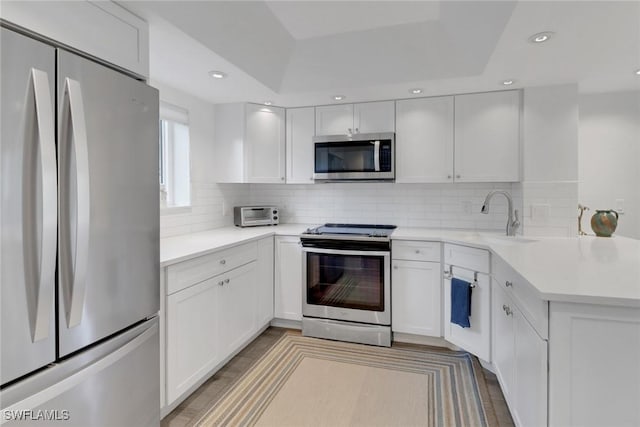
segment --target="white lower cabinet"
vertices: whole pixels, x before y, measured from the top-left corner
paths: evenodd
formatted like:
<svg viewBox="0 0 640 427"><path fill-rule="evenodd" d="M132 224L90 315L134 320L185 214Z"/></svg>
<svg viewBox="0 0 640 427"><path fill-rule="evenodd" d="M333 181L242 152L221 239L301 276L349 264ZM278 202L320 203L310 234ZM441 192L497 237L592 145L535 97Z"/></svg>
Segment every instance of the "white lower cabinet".
<svg viewBox="0 0 640 427"><path fill-rule="evenodd" d="M258 298L257 310L258 326L261 327L267 324L273 319L274 309L274 237L269 237L258 241L258 251L256 280L258 284L257 294Z"/></svg>
<svg viewBox="0 0 640 427"><path fill-rule="evenodd" d="M489 275L490 265L490 258L487 250L452 244L444 243L444 271L446 272L443 285L444 339L488 362L491 361L491 312L491 284ZM451 278L457 278L469 282L471 288L471 307L469 319L470 327L462 327L451 322Z"/></svg>
<svg viewBox="0 0 640 427"><path fill-rule="evenodd" d="M220 359L218 340L218 327L215 308L219 305L219 287L215 278L211 278L184 290L168 296L167 301L167 373L166 377L167 385L167 402L171 403L212 369L214 368Z"/></svg>
<svg viewBox="0 0 640 427"><path fill-rule="evenodd" d="M534 427L547 425L548 341L541 336L524 314L529 307L522 307L514 297L514 287L520 288L530 285L523 283L518 277L507 274L507 287L494 278L492 282L492 350L492 361L502 390L516 425L524 427ZM500 272L505 270L504 266L499 266L493 270Z"/></svg>
<svg viewBox="0 0 640 427"><path fill-rule="evenodd" d="M275 275L274 298L274 318L298 321L302 321L302 288L303 284L302 271L302 248L300 244L300 240L298 236L276 236L275 241Z"/></svg>
<svg viewBox="0 0 640 427"><path fill-rule="evenodd" d="M392 316L392 332L434 337L442 337L441 318L442 313L440 246L440 242L398 241L393 241L392 250L391 312Z"/></svg>
<svg viewBox="0 0 640 427"><path fill-rule="evenodd" d="M571 425L589 427L604 426L640 426L640 307L625 307L585 304L550 302L549 358L549 426L560 427Z"/></svg>
<svg viewBox="0 0 640 427"><path fill-rule="evenodd" d="M165 318L166 324L166 405L171 405L200 383L227 359L237 352L273 318L273 236L258 241L243 244L167 267L165 272L167 293Z"/></svg>
<svg viewBox="0 0 640 427"><path fill-rule="evenodd" d="M225 356L231 354L245 342L255 331L257 323L257 292L256 262L252 262L228 272L215 278L218 289L218 296L215 308L216 316L215 320L218 332L217 341L221 354Z"/></svg>

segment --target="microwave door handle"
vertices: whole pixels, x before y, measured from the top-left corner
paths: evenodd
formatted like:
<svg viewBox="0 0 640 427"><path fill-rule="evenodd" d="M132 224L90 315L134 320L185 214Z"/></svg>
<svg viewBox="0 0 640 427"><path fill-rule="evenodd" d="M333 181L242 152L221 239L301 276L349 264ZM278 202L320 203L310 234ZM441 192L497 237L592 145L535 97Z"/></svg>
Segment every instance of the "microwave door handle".
<svg viewBox="0 0 640 427"><path fill-rule="evenodd" d="M380 172L380 141L374 141L374 168L376 172Z"/></svg>

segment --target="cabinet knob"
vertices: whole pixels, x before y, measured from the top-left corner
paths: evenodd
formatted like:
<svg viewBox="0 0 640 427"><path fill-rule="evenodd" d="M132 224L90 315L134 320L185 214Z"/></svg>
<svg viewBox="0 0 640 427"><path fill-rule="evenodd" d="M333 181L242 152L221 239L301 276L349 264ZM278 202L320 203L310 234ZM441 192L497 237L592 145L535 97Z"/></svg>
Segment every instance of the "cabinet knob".
<svg viewBox="0 0 640 427"><path fill-rule="evenodd" d="M312 175L309 179L311 181L313 181L314 180Z"/></svg>
<svg viewBox="0 0 640 427"><path fill-rule="evenodd" d="M399 266L395 265L392 267L396 270L399 268L397 267Z"/></svg>
<svg viewBox="0 0 640 427"><path fill-rule="evenodd" d="M220 264L223 265L227 264L226 263L226 260L222 259L221 261L220 259Z"/></svg>
<svg viewBox="0 0 640 427"><path fill-rule="evenodd" d="M457 173L456 178L461 178L461 176L462 175L458 174Z"/></svg>
<svg viewBox="0 0 640 427"><path fill-rule="evenodd" d="M224 282L223 281L219 281L218 284L219 286L223 286L224 284Z"/></svg>
<svg viewBox="0 0 640 427"><path fill-rule="evenodd" d="M230 279L228 278L224 280L224 283L227 284L230 282Z"/></svg>
<svg viewBox="0 0 640 427"><path fill-rule="evenodd" d="M355 133L359 133L359 128L355 128Z"/></svg>
<svg viewBox="0 0 640 427"><path fill-rule="evenodd" d="M281 181L284 181L286 179L283 177L281 177Z"/></svg>
<svg viewBox="0 0 640 427"><path fill-rule="evenodd" d="M513 283L510 281L506 281L505 284L506 287L513 287Z"/></svg>
<svg viewBox="0 0 640 427"><path fill-rule="evenodd" d="M415 252L416 254L420 254L421 251L418 249L416 249Z"/></svg>
<svg viewBox="0 0 640 427"><path fill-rule="evenodd" d="M447 179L452 179L452 175L447 175Z"/></svg>
<svg viewBox="0 0 640 427"><path fill-rule="evenodd" d="M352 134L352 128L348 128L348 134Z"/></svg>

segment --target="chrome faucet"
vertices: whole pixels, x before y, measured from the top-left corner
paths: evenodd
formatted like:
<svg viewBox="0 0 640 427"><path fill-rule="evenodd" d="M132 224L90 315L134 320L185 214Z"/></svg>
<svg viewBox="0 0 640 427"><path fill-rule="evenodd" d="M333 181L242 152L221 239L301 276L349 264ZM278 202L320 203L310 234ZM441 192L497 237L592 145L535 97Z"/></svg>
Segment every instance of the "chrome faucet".
<svg viewBox="0 0 640 427"><path fill-rule="evenodd" d="M518 214L518 210L513 211L513 206L512 199L509 193L505 191L499 190L494 190L489 192L485 199L484 203L481 209L481 213L485 214L489 214L489 203L492 197L496 194L500 194L504 195L507 199L508 203L508 221L506 227L506 236L515 236L516 232L520 225Z"/></svg>

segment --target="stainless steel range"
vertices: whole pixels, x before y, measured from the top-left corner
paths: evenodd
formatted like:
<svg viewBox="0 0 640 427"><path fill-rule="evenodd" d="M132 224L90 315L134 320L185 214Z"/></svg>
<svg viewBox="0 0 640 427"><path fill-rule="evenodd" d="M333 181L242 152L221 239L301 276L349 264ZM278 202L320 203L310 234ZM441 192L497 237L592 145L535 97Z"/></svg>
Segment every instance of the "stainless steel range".
<svg viewBox="0 0 640 427"><path fill-rule="evenodd" d="M301 235L303 250L303 335L331 339L384 346L390 346L391 341L390 314L390 236L396 226L388 225L339 224L327 224L308 230Z"/></svg>

